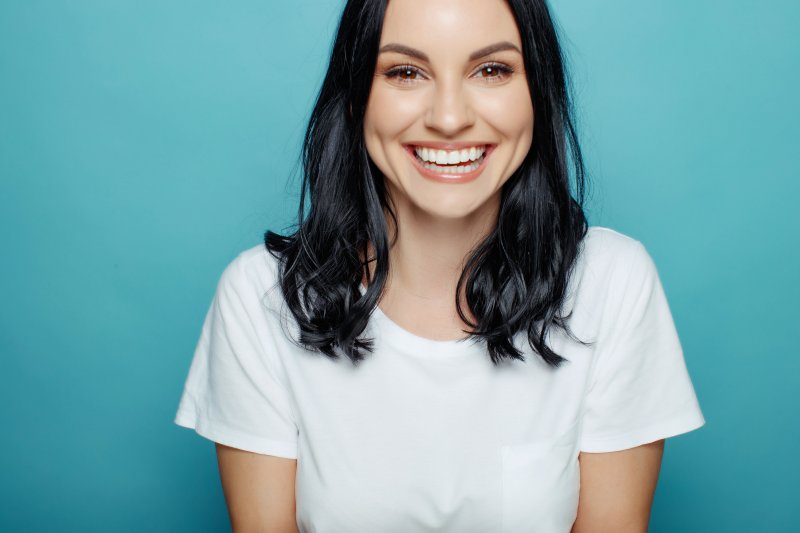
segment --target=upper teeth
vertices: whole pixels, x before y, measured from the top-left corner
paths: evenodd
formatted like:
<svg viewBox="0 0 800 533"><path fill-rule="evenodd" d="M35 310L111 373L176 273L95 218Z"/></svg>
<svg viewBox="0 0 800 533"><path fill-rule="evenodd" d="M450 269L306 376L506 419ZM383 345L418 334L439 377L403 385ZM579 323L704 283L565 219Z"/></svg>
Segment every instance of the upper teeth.
<svg viewBox="0 0 800 533"><path fill-rule="evenodd" d="M432 148L415 146L414 151L423 160L441 165L446 164L456 164L476 160L484 154L485 150L485 146L475 146L456 151L437 150Z"/></svg>

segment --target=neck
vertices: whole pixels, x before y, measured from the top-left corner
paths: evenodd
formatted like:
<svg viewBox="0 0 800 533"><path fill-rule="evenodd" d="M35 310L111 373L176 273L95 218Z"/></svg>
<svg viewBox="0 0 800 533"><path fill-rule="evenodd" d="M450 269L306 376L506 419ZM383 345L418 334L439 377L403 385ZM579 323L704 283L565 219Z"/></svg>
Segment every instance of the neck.
<svg viewBox="0 0 800 533"><path fill-rule="evenodd" d="M418 300L420 304L428 304L449 309L454 306L456 285L470 253L495 226L499 207L499 196L495 196L480 209L463 218L447 219L435 217L416 208L408 202L394 205L398 228L396 240L391 245L389 253L390 268L386 291L397 297L399 292L403 297ZM395 227L391 217L387 215L388 233L390 240L395 234ZM462 296L462 304L466 310L466 303ZM369 266L374 273L374 262Z"/></svg>

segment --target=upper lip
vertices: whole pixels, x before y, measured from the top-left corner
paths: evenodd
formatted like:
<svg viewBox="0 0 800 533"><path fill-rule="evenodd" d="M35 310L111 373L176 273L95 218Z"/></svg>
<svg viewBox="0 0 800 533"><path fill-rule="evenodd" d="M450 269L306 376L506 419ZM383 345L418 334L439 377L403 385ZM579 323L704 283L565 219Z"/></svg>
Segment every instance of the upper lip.
<svg viewBox="0 0 800 533"><path fill-rule="evenodd" d="M489 146L494 144L480 141L470 142L455 142L433 141L421 141L417 142L410 142L405 144L411 147L417 147L415 146L433 148L443 150L459 150L472 147Z"/></svg>

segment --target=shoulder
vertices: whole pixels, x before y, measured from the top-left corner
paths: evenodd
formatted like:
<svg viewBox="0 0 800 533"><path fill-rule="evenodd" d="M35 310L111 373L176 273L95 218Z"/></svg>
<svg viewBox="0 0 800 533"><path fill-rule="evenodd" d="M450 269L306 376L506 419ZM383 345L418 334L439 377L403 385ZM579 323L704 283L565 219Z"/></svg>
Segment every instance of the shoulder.
<svg viewBox="0 0 800 533"><path fill-rule="evenodd" d="M594 274L603 277L618 275L620 271L630 273L634 271L646 271L652 267L652 261L643 244L637 239L613 229L602 226L590 226L581 244L576 267L591 270Z"/></svg>
<svg viewBox="0 0 800 533"><path fill-rule="evenodd" d="M590 226L582 242L582 251L589 257L593 259L612 259L621 255L629 254L635 249L642 246L641 242L630 236L613 229L603 226Z"/></svg>
<svg viewBox="0 0 800 533"><path fill-rule="evenodd" d="M639 240L618 231L602 226L590 226L580 245L577 258L570 276L571 295L592 306L608 307L626 297L627 294L639 292L657 276L655 266L648 252Z"/></svg>
<svg viewBox="0 0 800 533"><path fill-rule="evenodd" d="M231 290L238 293L250 295L257 294L261 296L274 294L278 290L279 269L278 260L267 249L265 245L262 243L240 251L227 265L220 276L219 289L227 291Z"/></svg>
<svg viewBox="0 0 800 533"><path fill-rule="evenodd" d="M573 269L570 273L567 293L564 303L565 315L575 313L570 326L580 334L593 338L600 331L613 328L614 324L626 322L637 310L642 298L658 279L653 262L644 246L639 240L618 231L603 226L590 226L581 243Z"/></svg>
<svg viewBox="0 0 800 533"><path fill-rule="evenodd" d="M283 340L292 341L300 332L284 298L279 281L280 261L270 253L263 243L240 251L225 267L219 279L216 296L228 309L237 308L242 312L238 319L248 321L274 333L280 330L284 335L271 335L268 342L274 343Z"/></svg>

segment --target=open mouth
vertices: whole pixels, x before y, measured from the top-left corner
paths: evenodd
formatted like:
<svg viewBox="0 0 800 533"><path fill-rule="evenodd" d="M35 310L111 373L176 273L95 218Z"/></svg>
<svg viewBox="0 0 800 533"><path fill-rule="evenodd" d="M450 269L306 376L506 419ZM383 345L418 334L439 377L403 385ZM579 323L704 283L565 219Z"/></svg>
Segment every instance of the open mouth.
<svg viewBox="0 0 800 533"><path fill-rule="evenodd" d="M437 180L451 182L455 181L460 182L471 180L479 175L485 166L485 162L493 150L495 145L477 145L459 150L441 150L424 146L406 145L406 149L420 173L427 177Z"/></svg>

